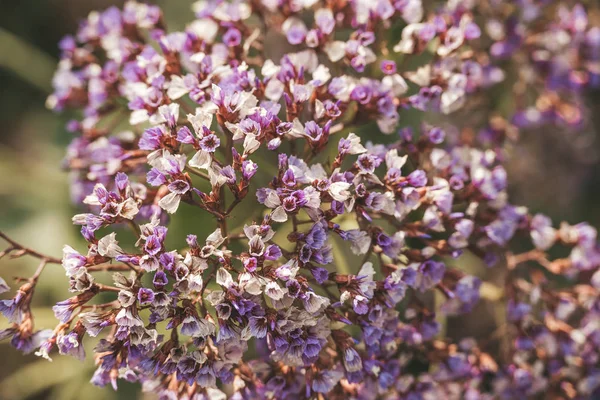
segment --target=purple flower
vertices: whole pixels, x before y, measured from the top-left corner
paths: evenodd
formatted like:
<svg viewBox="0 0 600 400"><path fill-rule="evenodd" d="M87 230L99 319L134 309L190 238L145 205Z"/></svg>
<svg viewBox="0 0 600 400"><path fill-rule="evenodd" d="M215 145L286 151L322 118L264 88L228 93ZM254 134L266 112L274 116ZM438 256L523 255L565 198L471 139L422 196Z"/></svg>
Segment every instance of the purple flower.
<svg viewBox="0 0 600 400"><path fill-rule="evenodd" d="M186 193L190 190L190 186L189 183L183 180L177 180L172 182L168 185L168 187L170 192L175 193L181 195Z"/></svg>
<svg viewBox="0 0 600 400"><path fill-rule="evenodd" d="M480 294L481 280L475 277L471 276L465 276L458 281L454 290L455 294L460 301L464 304L470 307L476 303L480 299Z"/></svg>
<svg viewBox="0 0 600 400"><path fill-rule="evenodd" d="M345 369L349 372L353 372L360 371L363 366L362 359L356 350L352 347L348 347L348 348L344 350L343 361Z"/></svg>
<svg viewBox="0 0 600 400"><path fill-rule="evenodd" d="M313 268L312 270L311 268L311 273L316 280L319 284L323 284L328 278L329 276L329 272L327 269L323 268Z"/></svg>
<svg viewBox="0 0 600 400"><path fill-rule="evenodd" d="M269 245L266 249L264 255L265 259L268 260L274 261L282 257L282 252L278 245Z"/></svg>
<svg viewBox="0 0 600 400"><path fill-rule="evenodd" d="M137 295L138 302L142 305L144 305L151 304L154 300L155 296L154 292L150 289L146 288L140 288Z"/></svg>
<svg viewBox="0 0 600 400"><path fill-rule="evenodd" d="M150 150L150 151L159 149L161 146L161 140L164 134L163 128L161 126L155 127L147 129L143 134L139 141L138 145L141 150Z"/></svg>
<svg viewBox="0 0 600 400"><path fill-rule="evenodd" d="M20 323L22 316L23 311L14 298L10 300L4 300L0 301L0 312L7 318L9 322Z"/></svg>
<svg viewBox="0 0 600 400"><path fill-rule="evenodd" d="M162 271L157 271L154 276L153 281L154 286L158 289L161 289L165 287L168 283L168 279L166 274Z"/></svg>
<svg viewBox="0 0 600 400"><path fill-rule="evenodd" d="M213 134L209 134L202 139L200 141L200 146L202 150L206 151L211 153L216 151L220 144L220 140L217 136Z"/></svg>
<svg viewBox="0 0 600 400"><path fill-rule="evenodd" d="M427 177L425 171L421 170L416 170L414 171L408 175L407 179L409 184L414 187L422 187L426 185L427 183Z"/></svg>
<svg viewBox="0 0 600 400"><path fill-rule="evenodd" d="M30 353L36 349L46 340L52 335L52 330L41 330L34 333L27 331L23 331L17 330L11 340L10 344L18 350L26 354Z"/></svg>
<svg viewBox="0 0 600 400"><path fill-rule="evenodd" d="M57 343L60 354L73 356L81 360L85 360L85 352L84 347L82 343L83 331L79 334L74 330L67 334L58 337Z"/></svg>
<svg viewBox="0 0 600 400"><path fill-rule="evenodd" d="M383 60L381 63L381 69L383 73L387 75L391 75L396 73L396 64L394 61L388 60Z"/></svg>
<svg viewBox="0 0 600 400"><path fill-rule="evenodd" d="M319 372L314 376L311 387L315 392L320 393L329 393L341 378L342 376L341 372L334 371L325 370Z"/></svg>
<svg viewBox="0 0 600 400"><path fill-rule="evenodd" d="M164 174L163 174L155 168L152 168L147 174L147 181L150 185L155 186L160 186L166 183L166 178Z"/></svg>
<svg viewBox="0 0 600 400"><path fill-rule="evenodd" d="M320 140L322 140L321 139L323 135L323 129L314 121L308 121L305 126L305 133L308 138L312 141L316 142Z"/></svg>
<svg viewBox="0 0 600 400"><path fill-rule="evenodd" d="M415 283L416 287L422 292L427 290L438 284L441 280L444 274L445 270L445 266L443 263L432 260L428 260L420 265L418 268L418 272Z"/></svg>
<svg viewBox="0 0 600 400"><path fill-rule="evenodd" d="M147 237L144 249L147 254L154 255L158 254L162 249L162 244L159 239L156 235L149 235L151 236Z"/></svg>
<svg viewBox="0 0 600 400"><path fill-rule="evenodd" d="M195 143L195 139L193 135L188 127L184 126L177 131L177 141L187 144L191 144Z"/></svg>
<svg viewBox="0 0 600 400"><path fill-rule="evenodd" d="M227 46L231 47L235 47L241 44L242 36L239 30L234 28L231 28L227 30L227 31L223 36L223 41Z"/></svg>

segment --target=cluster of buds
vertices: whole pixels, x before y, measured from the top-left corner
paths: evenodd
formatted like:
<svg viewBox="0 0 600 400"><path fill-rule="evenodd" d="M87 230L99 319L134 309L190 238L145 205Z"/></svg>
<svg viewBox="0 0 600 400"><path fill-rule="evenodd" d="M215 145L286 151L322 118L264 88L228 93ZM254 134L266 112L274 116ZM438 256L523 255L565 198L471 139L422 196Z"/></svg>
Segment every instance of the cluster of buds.
<svg viewBox="0 0 600 400"><path fill-rule="evenodd" d="M82 118L67 125L77 136L69 147L65 163L72 172L73 199L89 211L73 218L87 244L87 252L65 246L61 260L35 252L2 235L9 245L3 255L38 257L42 266L10 299L0 302L0 311L13 325L0 333L18 349L48 358L53 350L83 359L84 337L102 337L94 352L97 367L92 383L117 387L118 378L136 382L165 399L362 399L431 398L506 399L542 397L581 399L600 395L600 250L596 229L586 224L554 226L548 217L509 203L504 145L507 130L527 127L534 106L519 104L502 126L489 127L484 106L483 119L444 129L424 122L415 128L402 125L402 114L424 111L423 122L467 109L473 115L485 90L503 81L541 94L536 107L550 97L576 99L579 90L599 85L600 27L593 27L583 4L569 7L551 2L453 1L431 8L420 0L220 0L195 3L196 19L181 32L168 33L159 8L130 1L123 7L90 14L76 35L60 42L62 56L47 105L56 110L81 109ZM439 318L448 315L468 318L486 288L494 287L506 308L506 320L497 326L503 352L489 350L494 338L445 337ZM53 306L59 323L54 330L34 332L29 304L39 277L47 263L63 265L74 296ZM168 223L183 208L192 209L216 229L204 239L191 232L178 248L168 248ZM503 287L495 286L461 266L473 261L505 272ZM239 204L250 204L243 226L233 230L232 216ZM515 79L505 58L527 66ZM113 285L100 284L95 277L112 272ZM548 114L565 108L539 110L547 122L558 122ZM0 278L0 293L11 290ZM512 253L515 243L527 251ZM478 128L484 135L467 135Z"/></svg>

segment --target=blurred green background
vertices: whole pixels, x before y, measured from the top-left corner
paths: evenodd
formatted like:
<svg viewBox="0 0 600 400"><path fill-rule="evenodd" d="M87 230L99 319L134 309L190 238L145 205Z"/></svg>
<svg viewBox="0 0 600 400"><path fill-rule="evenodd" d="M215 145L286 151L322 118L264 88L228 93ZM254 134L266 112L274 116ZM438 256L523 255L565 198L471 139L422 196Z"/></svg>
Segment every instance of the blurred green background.
<svg viewBox="0 0 600 400"><path fill-rule="evenodd" d="M50 83L58 56L57 43L63 35L75 32L78 22L92 10L123 4L119 1L97 0L0 0L0 229L24 244L51 255L60 256L62 247L66 242L81 250L85 249L77 228L71 225L71 216L78 210L70 203L67 173L60 168L65 149L71 138L63 127L73 114L56 115L45 109L44 102L51 89ZM589 93L587 98L590 114L598 117L582 132L570 134L554 129L523 133L519 146L511 147L509 169L512 200L548 214L556 221L564 219L572 223L586 220L596 227L600 226L600 209L597 205L600 185L599 141L600 97L599 93ZM93 360L89 356L83 364L72 358L55 356L52 364L33 355L23 356L5 343L0 343L0 400L19 399L132 399L153 397L140 394L137 386L120 382L121 390L101 389L88 384L94 369ZM61 268L51 266L45 271L34 300L35 325L40 328L54 328L55 319L49 306L71 295L67 290L67 281ZM191 0L164 0L153 2L162 5L169 30L182 29L194 16L190 10ZM13 276L31 276L36 266L36 260L25 258L11 261L0 260L0 274L10 283ZM178 242L186 233L207 233L212 226L204 224L200 216L187 213L182 221L180 217L171 228ZM87 353L91 354L94 342L87 340ZM0 319L0 329L6 327L6 320ZM463 326L467 330L477 330L477 326Z"/></svg>

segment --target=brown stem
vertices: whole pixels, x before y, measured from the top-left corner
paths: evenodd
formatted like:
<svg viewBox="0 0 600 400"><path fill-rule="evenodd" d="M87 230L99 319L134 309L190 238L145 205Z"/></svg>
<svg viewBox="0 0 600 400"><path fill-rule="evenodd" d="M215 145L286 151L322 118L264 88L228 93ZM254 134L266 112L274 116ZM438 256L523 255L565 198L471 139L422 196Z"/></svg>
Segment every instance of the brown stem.
<svg viewBox="0 0 600 400"><path fill-rule="evenodd" d="M99 291L112 292L119 292L122 290L119 288L102 284L96 284L97 287Z"/></svg>
<svg viewBox="0 0 600 400"><path fill-rule="evenodd" d="M139 226L131 220L127 220L128 225L130 226L138 238L139 237L141 236L141 231Z"/></svg>
<svg viewBox="0 0 600 400"><path fill-rule="evenodd" d="M242 200L241 198L236 198L229 207L225 213L225 215L229 215L233 210Z"/></svg>
<svg viewBox="0 0 600 400"><path fill-rule="evenodd" d="M0 230L0 237L10 244L12 247L8 249L4 252L0 254L4 255L16 250L20 251L22 253L15 256L15 258L26 254L43 260L48 263L57 264L62 264L62 261L58 258L46 255L24 246L18 243L9 237L4 233Z"/></svg>
<svg viewBox="0 0 600 400"><path fill-rule="evenodd" d="M41 262L33 276L31 277L30 281L35 283L36 282L43 271L48 262L46 259L42 259Z"/></svg>
<svg viewBox="0 0 600 400"><path fill-rule="evenodd" d="M109 271L127 271L131 269L131 267L127 265L121 264L100 264L92 266L86 268L87 272Z"/></svg>
<svg viewBox="0 0 600 400"><path fill-rule="evenodd" d="M207 180L210 180L210 177L205 173L201 171L199 171L191 167L187 166L186 165L185 170L188 172L195 175Z"/></svg>

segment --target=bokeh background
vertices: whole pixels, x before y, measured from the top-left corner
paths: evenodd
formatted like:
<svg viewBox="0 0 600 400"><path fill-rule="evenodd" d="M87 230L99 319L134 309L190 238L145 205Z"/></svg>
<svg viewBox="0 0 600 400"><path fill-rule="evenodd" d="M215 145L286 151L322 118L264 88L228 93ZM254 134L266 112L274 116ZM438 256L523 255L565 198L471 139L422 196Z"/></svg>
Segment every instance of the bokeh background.
<svg viewBox="0 0 600 400"><path fill-rule="evenodd" d="M75 32L78 22L92 10L115 5L122 5L122 1L94 0L0 0L0 229L21 243L52 255L60 256L63 244L68 243L81 249L86 247L79 238L78 229L71 224L71 216L78 210L70 203L67 173L60 167L65 149L71 138L64 128L72 114L55 115L44 108L45 99L51 89L51 79L58 57L57 41L66 34ZM573 223L585 220L600 228L600 207L598 203L600 188L600 93L586 93L590 123L580 132L566 132L559 129L547 129L522 133L518 143L509 149L509 171L513 203L528 205L535 212L544 212L556 221L565 220ZM91 357L82 363L72 358L55 356L52 364L33 355L23 356L5 343L0 343L0 400L17 399L125 399L148 398L153 396L140 394L137 386L122 382L120 391L97 388L88 383L94 369ZM34 312L38 328L54 328L55 320L49 305L70 296L62 269L50 267L45 271L34 301ZM190 9L192 0L164 0L152 2L162 6L169 30L181 29L194 17ZM26 259L0 260L0 274L8 281L13 276L31 276L37 261ZM448 330L459 329L481 334L487 331L485 320L489 310L484 303L464 326L452 328L452 321L448 322ZM198 233L209 230L201 220L190 215L183 222L177 221L172 230ZM95 343L88 341L88 355ZM6 321L2 319L0 329L5 327Z"/></svg>

